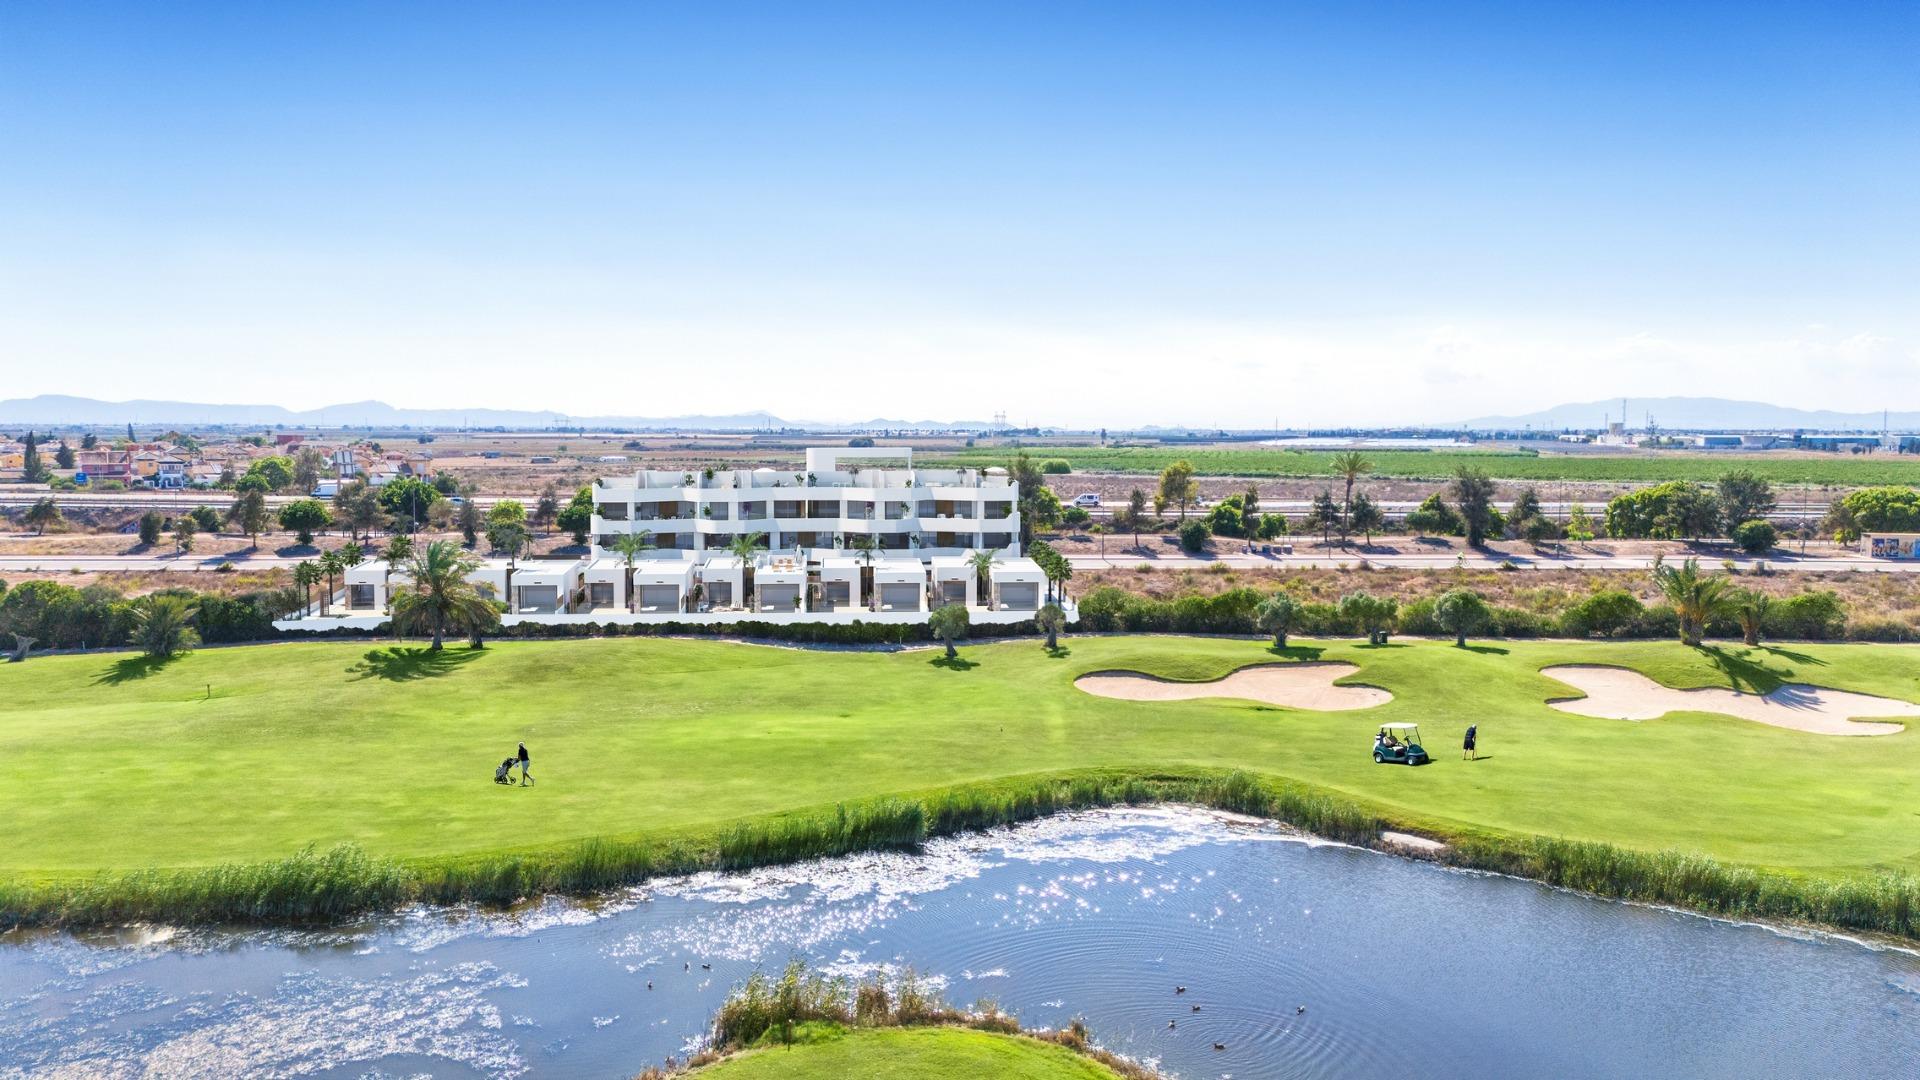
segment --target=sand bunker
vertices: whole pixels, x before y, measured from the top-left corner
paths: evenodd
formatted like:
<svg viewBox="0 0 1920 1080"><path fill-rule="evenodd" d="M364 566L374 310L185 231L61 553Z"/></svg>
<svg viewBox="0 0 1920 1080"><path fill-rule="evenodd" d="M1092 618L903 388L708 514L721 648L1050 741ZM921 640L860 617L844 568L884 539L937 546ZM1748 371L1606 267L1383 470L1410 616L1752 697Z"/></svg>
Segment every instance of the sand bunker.
<svg viewBox="0 0 1920 1080"><path fill-rule="evenodd" d="M1082 676L1074 682L1079 689L1101 696L1136 701L1164 701L1211 698L1238 698L1315 711L1345 711L1372 707L1393 700L1386 690L1363 686L1334 686L1334 681L1358 670L1354 664L1331 662L1305 662L1254 666L1237 670L1221 679L1208 682L1178 682L1129 671L1101 671Z"/></svg>
<svg viewBox="0 0 1920 1080"><path fill-rule="evenodd" d="M1904 729L1900 724L1856 722L1852 717L1920 717L1920 705L1892 699L1798 684L1786 684L1764 695L1714 688L1680 690L1666 687L1635 671L1612 667L1569 665L1544 668L1541 673L1587 693L1585 698L1548 701L1553 708L1575 714L1607 719L1650 720L1675 712L1702 712L1723 714L1804 732L1850 736L1895 734Z"/></svg>

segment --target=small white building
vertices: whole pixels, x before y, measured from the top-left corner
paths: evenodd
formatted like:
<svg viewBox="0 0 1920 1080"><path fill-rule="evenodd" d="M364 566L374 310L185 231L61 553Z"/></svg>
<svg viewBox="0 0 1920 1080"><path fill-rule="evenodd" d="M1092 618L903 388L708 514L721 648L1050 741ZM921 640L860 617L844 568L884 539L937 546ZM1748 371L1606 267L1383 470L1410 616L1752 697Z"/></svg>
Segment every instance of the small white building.
<svg viewBox="0 0 1920 1080"><path fill-rule="evenodd" d="M497 601L505 602L509 600L508 586L510 577L513 571L511 562L505 558L491 557L482 560L479 568L467 579L482 589L482 593Z"/></svg>
<svg viewBox="0 0 1920 1080"><path fill-rule="evenodd" d="M651 553L652 557L637 559L632 573L633 611L643 614L662 614L685 613L689 608L698 565L687 553Z"/></svg>
<svg viewBox="0 0 1920 1080"><path fill-rule="evenodd" d="M583 593L586 559L569 562L542 560L521 560L512 571L509 581L509 614L564 614L572 611L578 595Z"/></svg>
<svg viewBox="0 0 1920 1080"><path fill-rule="evenodd" d="M746 584L746 565L740 557L728 553L707 555L701 563L695 582L700 586L700 597L694 608L699 612L744 610L747 598Z"/></svg>
<svg viewBox="0 0 1920 1080"><path fill-rule="evenodd" d="M622 558L602 557L589 562L583 573L587 597L585 611L599 613L617 613L629 611L628 596L628 574L625 562Z"/></svg>
<svg viewBox="0 0 1920 1080"><path fill-rule="evenodd" d="M934 608L958 603L971 608L977 605L978 575L970 559L963 556L937 556L928 561L931 583L931 603Z"/></svg>
<svg viewBox="0 0 1920 1080"><path fill-rule="evenodd" d="M404 585L407 579L404 574L390 574L387 563L375 558L348 568L344 575L343 607L348 614L389 613L391 601L391 588ZM395 582L391 580L396 577L401 580Z"/></svg>
<svg viewBox="0 0 1920 1080"><path fill-rule="evenodd" d="M922 612L926 610L926 601L928 573L926 565L917 559L896 557L876 560L872 568L873 584L873 610L883 612Z"/></svg>
<svg viewBox="0 0 1920 1080"><path fill-rule="evenodd" d="M767 554L757 558L753 576L753 611L765 613L793 613L803 609L800 601L806 591L808 575L805 560L795 555Z"/></svg>
<svg viewBox="0 0 1920 1080"><path fill-rule="evenodd" d="M862 561L858 557L841 554L828 554L818 561L817 578L810 592L808 610L819 612L831 612L858 607L864 603Z"/></svg>
<svg viewBox="0 0 1920 1080"><path fill-rule="evenodd" d="M996 611L1036 611L1041 605L1047 580L1038 563L1029 558L1013 558L994 561L989 574L991 591L989 607Z"/></svg>

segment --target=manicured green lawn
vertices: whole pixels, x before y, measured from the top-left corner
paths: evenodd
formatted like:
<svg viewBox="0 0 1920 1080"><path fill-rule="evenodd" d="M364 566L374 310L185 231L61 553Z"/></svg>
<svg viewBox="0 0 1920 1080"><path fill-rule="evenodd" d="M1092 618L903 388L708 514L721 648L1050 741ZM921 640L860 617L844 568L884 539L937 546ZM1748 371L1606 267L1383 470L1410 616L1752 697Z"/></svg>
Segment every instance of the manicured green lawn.
<svg viewBox="0 0 1920 1080"><path fill-rule="evenodd" d="M534 847L599 835L688 836L746 816L1026 774L1084 769L1232 768L1306 781L1363 801L1403 824L1441 830L1552 834L1647 849L1678 847L1752 865L1824 871L1920 867L1920 731L1873 738L1826 738L1723 717L1679 716L1640 724L1558 714L1543 701L1572 691L1536 673L1551 663L1621 663L1672 686L1769 686L1783 678L1920 701L1920 650L1903 646L1823 645L1693 651L1671 643L1506 642L1463 652L1447 643L1404 641L1379 649L1344 642L1296 647L1289 656L1347 660L1396 700L1371 711L1319 715L1241 701L1135 703L1092 697L1071 684L1083 672L1123 667L1179 678L1208 678L1274 657L1265 643L1242 639L1072 638L1059 658L1028 641L965 648L959 668L941 665L938 650L887 654L809 651L698 641L623 639L496 643L477 653L456 645L435 657L411 646L316 643L201 650L159 668L127 655L51 657L0 667L0 820L7 823L0 876L57 877L99 869L257 861L348 839L379 855L421 858ZM1419 721L1437 763L1421 770L1371 764L1371 732L1385 720ZM530 745L537 787L497 787L491 772L521 738ZM1480 724L1482 761L1458 761L1457 742L1469 721Z"/></svg>
<svg viewBox="0 0 1920 1080"><path fill-rule="evenodd" d="M845 1080L852 1077L885 1077L891 1080L973 1080L990 1077L1006 1080L1115 1080L1115 1072L1070 1050L1031 1039L956 1028L858 1029L840 1036L793 1047L756 1050L695 1071L700 1080Z"/></svg>

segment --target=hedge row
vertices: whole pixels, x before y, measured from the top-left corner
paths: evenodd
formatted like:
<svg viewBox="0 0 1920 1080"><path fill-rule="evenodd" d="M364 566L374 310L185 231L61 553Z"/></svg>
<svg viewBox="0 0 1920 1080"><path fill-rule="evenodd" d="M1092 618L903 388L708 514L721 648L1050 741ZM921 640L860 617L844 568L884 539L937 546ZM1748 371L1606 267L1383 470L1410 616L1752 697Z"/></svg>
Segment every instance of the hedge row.
<svg viewBox="0 0 1920 1080"><path fill-rule="evenodd" d="M1168 600L1154 599L1108 585L1088 591L1079 601L1079 629L1094 631L1259 634L1257 610L1270 593L1243 587L1209 595L1190 593ZM1485 635L1493 637L1676 638L1678 617L1664 603L1648 605L1623 590L1601 590L1556 611L1547 612L1493 605ZM1845 605L1833 591L1815 590L1772 602L1765 620L1766 636L1783 639L1904 641L1920 639L1920 633L1906 623L1848 622ZM1292 632L1307 636L1348 636L1362 632L1331 603L1300 602ZM1433 616L1435 597L1422 597L1399 607L1395 624L1400 632L1421 636L1448 636ZM1708 624L1711 637L1740 637L1738 627L1729 620Z"/></svg>

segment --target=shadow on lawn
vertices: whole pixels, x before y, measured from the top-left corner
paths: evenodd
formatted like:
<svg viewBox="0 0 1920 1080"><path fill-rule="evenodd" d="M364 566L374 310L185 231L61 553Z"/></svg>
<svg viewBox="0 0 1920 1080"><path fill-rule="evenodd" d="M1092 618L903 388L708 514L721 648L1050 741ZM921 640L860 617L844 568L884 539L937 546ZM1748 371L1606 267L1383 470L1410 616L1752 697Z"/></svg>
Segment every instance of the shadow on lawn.
<svg viewBox="0 0 1920 1080"><path fill-rule="evenodd" d="M1731 690L1753 693L1766 693L1785 683L1792 674L1790 670L1778 670L1742 656L1738 656L1719 646L1702 646L1700 650L1713 666L1727 677Z"/></svg>
<svg viewBox="0 0 1920 1080"><path fill-rule="evenodd" d="M93 685L118 685L146 678L167 666L177 657L160 658L143 655L121 659L115 662L93 680Z"/></svg>
<svg viewBox="0 0 1920 1080"><path fill-rule="evenodd" d="M1070 647L1065 645L1057 645L1053 648L1044 650L1050 659L1066 659L1070 657L1072 651Z"/></svg>
<svg viewBox="0 0 1920 1080"><path fill-rule="evenodd" d="M979 666L978 662L959 656L951 658L941 655L930 661L931 666L956 671L970 671Z"/></svg>
<svg viewBox="0 0 1920 1080"><path fill-rule="evenodd" d="M1303 661L1319 660L1324 651L1323 647L1294 645L1284 647L1269 645L1265 651L1272 655L1286 660Z"/></svg>
<svg viewBox="0 0 1920 1080"><path fill-rule="evenodd" d="M468 648L450 648L436 652L426 647L394 646L369 650L359 662L350 666L347 670L361 679L376 678L397 682L444 676L485 655L485 651Z"/></svg>
<svg viewBox="0 0 1920 1080"><path fill-rule="evenodd" d="M1510 655L1510 650L1503 647L1488 645L1469 645L1461 646L1462 651L1491 655Z"/></svg>

